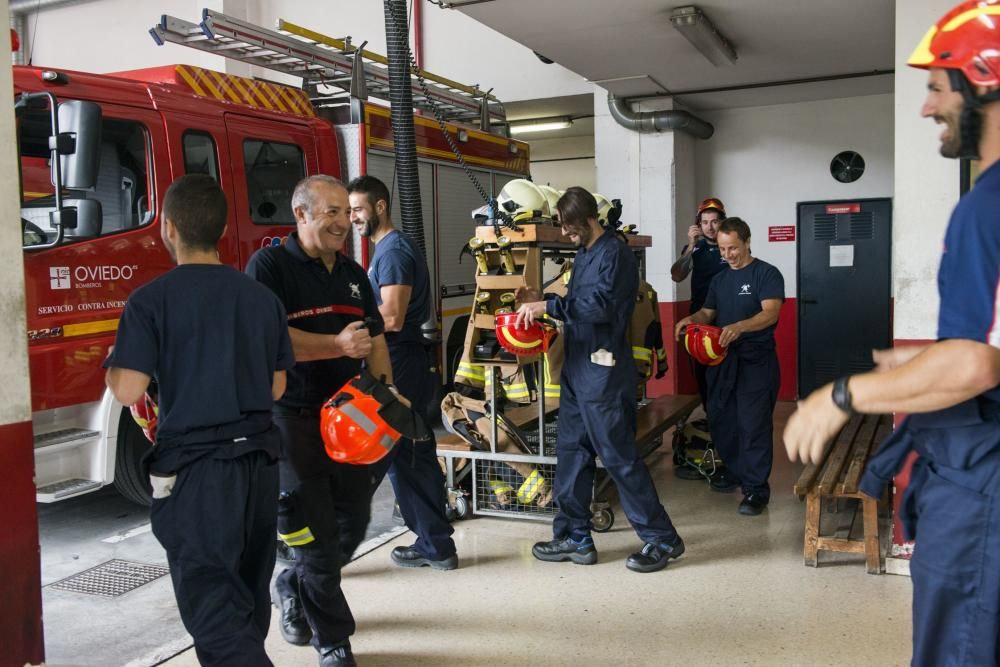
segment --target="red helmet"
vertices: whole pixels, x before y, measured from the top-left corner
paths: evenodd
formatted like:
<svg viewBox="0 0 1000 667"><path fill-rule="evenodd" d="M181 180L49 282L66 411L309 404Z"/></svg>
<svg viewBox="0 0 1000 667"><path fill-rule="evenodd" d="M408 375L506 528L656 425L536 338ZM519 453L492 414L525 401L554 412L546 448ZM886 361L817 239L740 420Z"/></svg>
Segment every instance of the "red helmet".
<svg viewBox="0 0 1000 667"><path fill-rule="evenodd" d="M711 210L717 211L721 218L725 218L726 216L724 205L720 199L716 198L707 198L702 201L698 207L696 217L696 219L700 221L700 217L703 212Z"/></svg>
<svg viewBox="0 0 1000 667"><path fill-rule="evenodd" d="M154 398L147 391L142 399L130 407L130 411L133 419L139 426L142 430L145 436L151 443L155 443L155 439L158 420L158 406Z"/></svg>
<svg viewBox="0 0 1000 667"><path fill-rule="evenodd" d="M416 440L424 440L430 438L427 429L423 422L415 413L400 402L397 395L385 384L377 380L367 371L363 371L345 384L321 409L320 429L326 452L333 461L362 465L374 463L386 456L403 436Z"/></svg>
<svg viewBox="0 0 1000 667"><path fill-rule="evenodd" d="M972 85L987 86L1000 85L1000 0L966 0L956 6L931 27L908 60L908 65L921 69L940 68L960 70Z"/></svg>
<svg viewBox="0 0 1000 667"><path fill-rule="evenodd" d="M509 352L516 355L528 355L547 352L551 342L556 334L555 326L537 320L527 327L521 328L516 327L517 313L501 313L495 316L495 324L496 336L502 347Z"/></svg>
<svg viewBox="0 0 1000 667"><path fill-rule="evenodd" d="M718 365L723 361L729 349L720 344L719 340L722 329L716 326L695 324L690 324L685 327L684 336L684 346L686 351L699 363L710 366Z"/></svg>

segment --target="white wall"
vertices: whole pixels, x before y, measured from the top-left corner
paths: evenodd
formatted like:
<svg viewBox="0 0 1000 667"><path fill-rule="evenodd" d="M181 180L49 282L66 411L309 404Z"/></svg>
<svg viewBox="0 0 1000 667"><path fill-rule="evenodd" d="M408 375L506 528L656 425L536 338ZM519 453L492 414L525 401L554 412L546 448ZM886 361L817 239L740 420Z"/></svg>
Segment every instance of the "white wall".
<svg viewBox="0 0 1000 667"><path fill-rule="evenodd" d="M923 0L918 3L898 3L896 12L895 149L896 177L895 181L893 245L894 293L895 298L894 335L896 339L936 339L938 304L936 277L947 219L959 196L959 161L941 158L938 153L940 128L932 120L920 118L919 111L926 94L926 73L906 66L906 61L915 46L934 22L954 5L953 0Z"/></svg>
<svg viewBox="0 0 1000 667"><path fill-rule="evenodd" d="M573 136L565 138L530 140L531 168L532 179L537 183L549 185L561 191L575 184L594 192L597 186L593 136Z"/></svg>
<svg viewBox="0 0 1000 667"><path fill-rule="evenodd" d="M34 16L29 20L28 39L34 34L33 62L40 65L94 72L108 72L185 62L224 71L222 59L189 48L170 44L157 47L147 32L164 13L197 24L202 8L206 6L273 29L279 17L337 39L350 35L356 45L368 39L368 50L386 53L383 3L379 0L328 0L320 3L301 0L160 0L156 2L128 0L96 0L84 4L39 11L36 30ZM494 87L494 94L505 102L591 92L591 87L583 78L558 65L544 65L527 48L456 11L441 9L424 0L423 68L468 85L478 84L485 90ZM265 70L259 74L267 79L280 77ZM228 72L245 73L240 67L229 67Z"/></svg>
<svg viewBox="0 0 1000 667"><path fill-rule="evenodd" d="M710 140L697 142L697 198L713 196L723 199L729 215L743 218L751 226L753 255L778 266L784 276L787 296L796 296L796 244L791 242L768 243L768 226L796 225L796 203L805 201L884 197L893 197L893 95L876 95L803 103L727 110L698 114L715 126L715 134ZM843 150L855 150L865 158L866 170L861 179L851 184L843 184L833 179L829 171L830 159ZM694 204L687 215L678 215L678 229L685 227L694 216Z"/></svg>

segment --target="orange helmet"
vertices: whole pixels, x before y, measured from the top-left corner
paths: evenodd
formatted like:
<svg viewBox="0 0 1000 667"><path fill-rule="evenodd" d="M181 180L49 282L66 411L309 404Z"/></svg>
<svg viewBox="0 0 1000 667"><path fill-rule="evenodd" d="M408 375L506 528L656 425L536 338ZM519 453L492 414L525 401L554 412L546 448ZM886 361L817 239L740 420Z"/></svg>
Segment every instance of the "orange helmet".
<svg viewBox="0 0 1000 667"><path fill-rule="evenodd" d="M527 327L521 328L516 327L517 313L502 313L495 316L495 324L496 336L502 347L509 352L516 355L528 355L547 352L551 342L556 334L555 326L537 320Z"/></svg>
<svg viewBox="0 0 1000 667"><path fill-rule="evenodd" d="M707 198L702 201L698 207L696 215L696 220L700 221L700 217L703 212L710 210L714 210L718 212L722 219L726 217L724 205L720 199L716 198Z"/></svg>
<svg viewBox="0 0 1000 667"><path fill-rule="evenodd" d="M133 419L141 428L145 436L151 443L155 443L155 439L158 420L158 406L156 400L147 392L141 400L129 407Z"/></svg>
<svg viewBox="0 0 1000 667"><path fill-rule="evenodd" d="M345 384L321 409L320 422L321 435L328 456L336 462L362 465L374 463L386 456L403 436L418 440L428 439L427 429L420 418L402 404L395 393L385 384L377 380L367 371L363 371Z"/></svg>
<svg viewBox="0 0 1000 667"><path fill-rule="evenodd" d="M719 340L722 329L716 326L695 324L690 324L685 327L684 334L684 346L686 351L699 363L710 366L718 365L723 361L729 349L720 344Z"/></svg>
<svg viewBox="0 0 1000 667"><path fill-rule="evenodd" d="M913 67L924 69L935 67L960 70L973 85L988 86L1000 84L1000 0L967 0L957 5L940 19L926 34L910 57L907 64Z"/></svg>

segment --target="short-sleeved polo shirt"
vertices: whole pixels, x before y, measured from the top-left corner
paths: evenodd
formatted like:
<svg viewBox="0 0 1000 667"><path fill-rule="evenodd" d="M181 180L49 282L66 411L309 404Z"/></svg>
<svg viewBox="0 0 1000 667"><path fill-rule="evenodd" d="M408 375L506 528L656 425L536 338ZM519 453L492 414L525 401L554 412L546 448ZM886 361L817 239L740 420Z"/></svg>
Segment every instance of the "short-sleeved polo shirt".
<svg viewBox="0 0 1000 667"><path fill-rule="evenodd" d="M381 306L381 287L393 285L411 286L411 293L402 328L399 332L386 332L386 340L389 345L405 342L419 342L423 340L421 327L430 317L431 301L429 273L426 260L420 248L410 236L398 230L393 230L385 236L376 244L368 272L368 276L378 303Z"/></svg>
<svg viewBox="0 0 1000 667"><path fill-rule="evenodd" d="M299 243L297 233L292 233L285 245L263 248L252 257L246 269L247 274L271 289L285 307L289 327L316 334L338 334L351 322L368 320L371 336L383 335L384 324L365 271L357 262L343 254L338 255L332 270L328 270L322 260L306 254ZM298 362L289 372L287 390L277 404L289 408L317 409L361 369L363 360L340 356L340 358Z"/></svg>

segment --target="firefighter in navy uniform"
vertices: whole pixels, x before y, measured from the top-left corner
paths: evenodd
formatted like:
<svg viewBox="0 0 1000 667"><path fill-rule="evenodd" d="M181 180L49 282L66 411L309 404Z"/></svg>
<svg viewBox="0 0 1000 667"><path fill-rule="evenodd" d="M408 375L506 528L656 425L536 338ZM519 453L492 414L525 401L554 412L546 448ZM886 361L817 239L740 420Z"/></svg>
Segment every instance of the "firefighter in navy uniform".
<svg viewBox="0 0 1000 667"><path fill-rule="evenodd" d="M288 390L275 407L275 422L282 434L278 536L295 550L295 566L278 574L273 595L281 613L279 628L287 642L300 645L311 642L320 655L320 667L355 665L348 638L355 632L355 622L341 587L340 570L363 537L370 517L371 475L369 467L337 463L326 456L320 430L320 409L327 400L360 371L363 361L372 375L392 384L392 372L383 332L383 321L363 267L340 252L351 231L347 188L334 177L318 175L301 180L291 198L297 226L285 245L266 248L253 255L245 271L272 290L286 307L290 335L297 362L288 373Z"/></svg>
<svg viewBox="0 0 1000 667"><path fill-rule="evenodd" d="M717 238L719 225L726 216L725 208L721 200L716 198L707 198L700 203L696 215L696 222L688 228L688 244L683 247L681 255L671 268L671 276L674 282L681 282L691 275L691 295L690 314L696 313L702 308L712 280L717 274L726 269L728 265L720 253ZM706 375L707 367L691 359L691 363L703 405L707 412L708 398Z"/></svg>
<svg viewBox="0 0 1000 667"><path fill-rule="evenodd" d="M558 200L559 219L564 232L578 249L566 296L542 295L537 289L521 287L518 291L518 326L529 324L546 314L564 322L565 361L562 368L555 490L559 511L553 523L554 540L535 544L532 553L539 560L593 564L598 556L591 535L591 509L596 455L600 457L618 489L624 511L645 545L627 559L626 566L633 571L652 572L661 569L684 552L684 545L660 501L648 470L635 445L637 374L626 332L635 303L639 274L636 259L628 247L599 225L596 199L583 188L572 187Z"/></svg>
<svg viewBox="0 0 1000 667"><path fill-rule="evenodd" d="M774 333L784 298L784 280L777 268L750 255L750 227L740 218L727 218L719 227L718 242L721 253L730 268L714 277L701 310L677 322L674 336L678 341L686 324L713 324L723 328L720 338L721 345L730 349L722 363L708 368L708 414L713 443L726 463L726 467L712 478L711 487L717 491L729 491L742 486L743 498L737 511L744 515L759 515L768 504L770 496L769 478L773 460L773 416L780 380Z"/></svg>
<svg viewBox="0 0 1000 667"><path fill-rule="evenodd" d="M947 158L980 158L980 174L971 191L958 202L948 226L938 276L940 300L937 342L929 345L900 347L875 353L876 371L840 379L813 392L790 419L783 437L791 460L819 461L827 443L846 422L851 412L878 413L900 412L910 414L870 461L860 486L864 493L877 498L912 450L918 453L899 512L907 538L917 540L909 568L913 584L913 666L1000 664L1000 387L1000 315L996 296L1000 282L1000 100L1000 1L965 1L946 14L920 43L907 64L928 70L928 93L920 114L943 124L940 153Z"/></svg>
<svg viewBox="0 0 1000 667"><path fill-rule="evenodd" d="M426 414L430 400L436 395L432 390L435 380L421 330L422 324L430 318L432 296L427 265L420 247L407 235L395 229L390 216L390 193L383 182L372 176L362 176L348 184L351 222L362 237L368 237L375 245L368 276L385 322L385 332L396 384L404 395L412 397L418 414ZM439 570L456 569L458 562L455 545L451 537L453 530L446 516L445 479L436 459L436 444L433 438L419 443L405 437L385 458L372 466L373 490L388 473L404 522L418 537L412 546L395 547L390 555L395 564L405 567L429 566Z"/></svg>
<svg viewBox="0 0 1000 667"><path fill-rule="evenodd" d="M271 417L273 399L282 396L286 370L294 365L284 309L271 292L218 260L217 244L226 227L227 203L214 178L196 173L180 178L168 188L163 204L162 238L177 267L132 293L123 312L114 347L106 361L108 386L120 402L128 406L142 398L154 377L158 382L158 413L147 395L140 413L147 418L145 430L157 443L143 462L148 465L153 492L150 520L154 534L166 552L180 616L193 641L200 665L265 667L272 664L263 650L271 615L267 589L274 568L279 438Z"/></svg>

